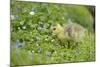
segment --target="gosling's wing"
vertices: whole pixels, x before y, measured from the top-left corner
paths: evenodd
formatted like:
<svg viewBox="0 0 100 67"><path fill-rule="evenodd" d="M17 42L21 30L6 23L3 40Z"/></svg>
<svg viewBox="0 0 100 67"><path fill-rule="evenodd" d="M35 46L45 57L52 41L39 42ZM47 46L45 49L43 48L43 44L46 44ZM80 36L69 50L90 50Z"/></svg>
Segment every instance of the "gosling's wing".
<svg viewBox="0 0 100 67"><path fill-rule="evenodd" d="M79 40L81 39L84 34L84 30L85 30L81 25L74 23L70 23L72 24L67 24L65 28L64 29L64 33L66 37L67 38L78 41Z"/></svg>
<svg viewBox="0 0 100 67"><path fill-rule="evenodd" d="M72 26L75 28L73 28L75 32L78 32L76 33L81 32L79 33L84 32L85 32L86 29L82 26L79 24L76 23Z"/></svg>
<svg viewBox="0 0 100 67"><path fill-rule="evenodd" d="M85 34L85 28L78 24L74 24L73 27L73 34L74 40L78 42L82 40Z"/></svg>
<svg viewBox="0 0 100 67"><path fill-rule="evenodd" d="M73 29L73 25L71 24L67 24L64 28L64 33L67 38L71 38L72 36Z"/></svg>

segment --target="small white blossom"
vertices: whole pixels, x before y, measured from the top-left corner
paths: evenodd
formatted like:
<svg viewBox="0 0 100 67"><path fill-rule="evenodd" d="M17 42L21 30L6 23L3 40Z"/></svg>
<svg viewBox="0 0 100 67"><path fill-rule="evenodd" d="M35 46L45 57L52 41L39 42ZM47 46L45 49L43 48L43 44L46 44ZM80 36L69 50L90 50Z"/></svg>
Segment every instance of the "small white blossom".
<svg viewBox="0 0 100 67"><path fill-rule="evenodd" d="M54 39L52 39L51 42L54 42Z"/></svg>
<svg viewBox="0 0 100 67"><path fill-rule="evenodd" d="M51 54L52 53L47 51L46 54L46 56L50 56Z"/></svg>
<svg viewBox="0 0 100 67"><path fill-rule="evenodd" d="M26 29L26 26L21 27L24 29Z"/></svg>
<svg viewBox="0 0 100 67"><path fill-rule="evenodd" d="M36 45L37 46L39 46L38 42Z"/></svg>
<svg viewBox="0 0 100 67"><path fill-rule="evenodd" d="M45 28L49 27L49 24L44 24L43 27Z"/></svg>
<svg viewBox="0 0 100 67"><path fill-rule="evenodd" d="M28 14L33 15L36 13L32 11Z"/></svg>
<svg viewBox="0 0 100 67"><path fill-rule="evenodd" d="M56 54L57 54L57 51L53 52Z"/></svg>
<svg viewBox="0 0 100 67"><path fill-rule="evenodd" d="M32 28L36 27L34 26L36 25L31 25Z"/></svg>
<svg viewBox="0 0 100 67"><path fill-rule="evenodd" d="M20 25L23 25L24 23L24 21L22 21L21 20Z"/></svg>
<svg viewBox="0 0 100 67"><path fill-rule="evenodd" d="M34 53L34 50L32 50L32 53Z"/></svg>
<svg viewBox="0 0 100 67"><path fill-rule="evenodd" d="M42 27L38 27L38 30L42 30L43 28Z"/></svg>
<svg viewBox="0 0 100 67"><path fill-rule="evenodd" d="M12 21L13 20L15 19L15 16L13 15L10 16Z"/></svg>
<svg viewBox="0 0 100 67"><path fill-rule="evenodd" d="M41 48L39 48L38 53L42 52L43 49Z"/></svg>
<svg viewBox="0 0 100 67"><path fill-rule="evenodd" d="M32 32L29 33L32 34Z"/></svg>
<svg viewBox="0 0 100 67"><path fill-rule="evenodd" d="M33 41L33 39L30 39L30 41Z"/></svg>
<svg viewBox="0 0 100 67"><path fill-rule="evenodd" d="M17 28L20 29L20 27Z"/></svg>
<svg viewBox="0 0 100 67"><path fill-rule="evenodd" d="M45 41L49 40L47 39L46 37Z"/></svg>
<svg viewBox="0 0 100 67"><path fill-rule="evenodd" d="M42 24L44 23L40 21L39 23L38 21L38 24Z"/></svg>
<svg viewBox="0 0 100 67"><path fill-rule="evenodd" d="M38 42L40 39L40 37L36 36L35 38Z"/></svg>
<svg viewBox="0 0 100 67"><path fill-rule="evenodd" d="M66 17L62 17L63 21L65 18Z"/></svg>

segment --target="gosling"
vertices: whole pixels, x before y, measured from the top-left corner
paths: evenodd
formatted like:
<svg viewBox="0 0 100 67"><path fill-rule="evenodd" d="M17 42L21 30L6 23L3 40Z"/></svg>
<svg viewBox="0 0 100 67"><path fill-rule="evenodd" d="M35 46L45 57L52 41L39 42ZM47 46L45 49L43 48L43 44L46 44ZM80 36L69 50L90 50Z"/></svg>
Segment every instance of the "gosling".
<svg viewBox="0 0 100 67"><path fill-rule="evenodd" d="M66 45L66 43L68 48L70 48L71 45L71 42L73 42L77 44L82 41L85 35L86 29L80 25L76 23L74 23L72 22L62 26L60 24L57 24L55 26L51 27L51 30L52 30L53 34L56 34L59 40ZM68 44L67 43L68 43Z"/></svg>

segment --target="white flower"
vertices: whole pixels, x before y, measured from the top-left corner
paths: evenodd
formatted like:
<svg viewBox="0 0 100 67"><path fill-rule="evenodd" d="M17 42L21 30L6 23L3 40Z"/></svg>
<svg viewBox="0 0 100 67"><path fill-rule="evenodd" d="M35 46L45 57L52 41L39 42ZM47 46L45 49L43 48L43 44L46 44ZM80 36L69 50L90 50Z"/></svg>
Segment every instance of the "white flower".
<svg viewBox="0 0 100 67"><path fill-rule="evenodd" d="M29 33L32 34L32 32Z"/></svg>
<svg viewBox="0 0 100 67"><path fill-rule="evenodd" d="M28 14L33 15L36 13L33 11L32 11Z"/></svg>
<svg viewBox="0 0 100 67"><path fill-rule="evenodd" d="M54 54L57 54L57 51L55 51Z"/></svg>
<svg viewBox="0 0 100 67"><path fill-rule="evenodd" d="M21 20L20 25L23 25L24 23L24 21L22 21Z"/></svg>
<svg viewBox="0 0 100 67"><path fill-rule="evenodd" d="M43 28L44 27L45 28L49 27L49 24L44 24Z"/></svg>
<svg viewBox="0 0 100 67"><path fill-rule="evenodd" d="M51 42L54 42L54 39L52 39Z"/></svg>
<svg viewBox="0 0 100 67"><path fill-rule="evenodd" d="M21 27L24 29L26 29L26 26Z"/></svg>
<svg viewBox="0 0 100 67"><path fill-rule="evenodd" d="M38 42L36 45L37 46L39 46Z"/></svg>
<svg viewBox="0 0 100 67"><path fill-rule="evenodd" d="M42 27L38 27L38 30L42 30L43 28Z"/></svg>
<svg viewBox="0 0 100 67"><path fill-rule="evenodd" d="M43 22L38 22L39 24L43 24Z"/></svg>
<svg viewBox="0 0 100 67"><path fill-rule="evenodd" d="M13 15L10 16L12 21L13 20L15 19L15 16Z"/></svg>
<svg viewBox="0 0 100 67"><path fill-rule="evenodd" d="M41 48L39 48L38 53L42 52L43 49Z"/></svg>
<svg viewBox="0 0 100 67"><path fill-rule="evenodd" d="M20 27L17 28L20 29Z"/></svg>
<svg viewBox="0 0 100 67"><path fill-rule="evenodd" d="M30 39L30 41L33 41L33 39Z"/></svg>
<svg viewBox="0 0 100 67"><path fill-rule="evenodd" d="M66 17L62 17L63 21L65 18Z"/></svg>
<svg viewBox="0 0 100 67"><path fill-rule="evenodd" d="M32 53L34 53L34 50L32 50Z"/></svg>
<svg viewBox="0 0 100 67"><path fill-rule="evenodd" d="M50 56L51 54L52 53L47 51L46 54L46 56Z"/></svg>

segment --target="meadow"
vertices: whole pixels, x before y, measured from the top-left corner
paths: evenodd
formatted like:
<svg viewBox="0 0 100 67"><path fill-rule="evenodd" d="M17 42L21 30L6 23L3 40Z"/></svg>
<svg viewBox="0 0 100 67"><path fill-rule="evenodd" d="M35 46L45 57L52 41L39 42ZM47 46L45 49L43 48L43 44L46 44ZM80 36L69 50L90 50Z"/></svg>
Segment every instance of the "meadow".
<svg viewBox="0 0 100 67"><path fill-rule="evenodd" d="M46 64L62 63L77 62L82 62L95 61L95 33L93 30L94 17L91 14L86 5L80 5L62 4L49 3L31 2L20 2L12 0L11 3L11 8L10 12L11 20L11 39L10 50L11 48L10 55L10 62L11 66L24 65L29 65ZM62 24L67 23L70 18L74 23L74 21L79 24L81 25L88 30L88 31L84 39L80 44L79 42L79 46L77 46L73 49L69 49L63 46L63 43L60 43L58 38L54 35L52 33L50 30L50 28L53 24L57 23Z"/></svg>

